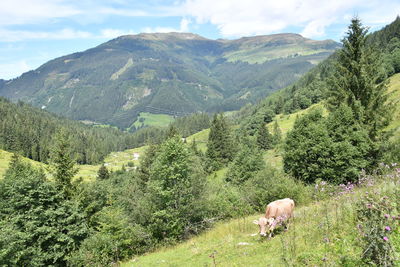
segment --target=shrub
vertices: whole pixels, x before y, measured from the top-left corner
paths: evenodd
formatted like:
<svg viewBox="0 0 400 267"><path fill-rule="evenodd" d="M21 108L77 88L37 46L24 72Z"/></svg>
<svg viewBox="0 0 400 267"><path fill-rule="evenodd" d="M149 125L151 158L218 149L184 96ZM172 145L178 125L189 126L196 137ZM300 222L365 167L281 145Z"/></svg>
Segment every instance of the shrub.
<svg viewBox="0 0 400 267"><path fill-rule="evenodd" d="M145 252L151 244L152 239L142 226L129 224L127 217L121 209L117 207L107 207L94 216L97 225L96 230L92 235L83 242L79 250L72 255L69 259L69 263L74 266L108 266L121 260L126 259L136 254Z"/></svg>
<svg viewBox="0 0 400 267"><path fill-rule="evenodd" d="M311 189L298 181L281 173L277 170L271 167L268 167L261 171L253 178L248 180L245 184L242 190L245 194L247 200L255 209L264 211L265 206L269 203L275 200L285 198L291 198L295 201L296 205L301 203L302 204L308 203L311 199Z"/></svg>
<svg viewBox="0 0 400 267"><path fill-rule="evenodd" d="M162 144L154 162L151 167L147 189L149 200L152 205L153 215L149 223L148 228L156 239L173 241L185 236L190 229L191 225L202 220L199 214L196 210L201 209L201 202L203 195L205 183L205 174L202 169L200 161L193 155L179 137L172 137Z"/></svg>
<svg viewBox="0 0 400 267"><path fill-rule="evenodd" d="M234 184L238 185L242 184L249 179L255 175L259 171L265 167L265 164L262 155L261 151L253 144L243 145L241 149L237 154L234 159L232 163L230 164L229 169L226 175L226 181L231 182Z"/></svg>
<svg viewBox="0 0 400 267"><path fill-rule="evenodd" d="M247 214L249 214L255 211L251 205L247 202L241 189L235 186L228 184L218 185L218 187L211 185L210 184L207 190L208 199L207 202L207 213L209 218L216 219L220 219L233 218Z"/></svg>
<svg viewBox="0 0 400 267"><path fill-rule="evenodd" d="M394 264L395 258L392 240L392 234L398 224L399 217L397 216L395 208L397 204L387 196L383 196L378 193L374 192L371 194L367 194L357 203L357 214L358 224L357 226L361 235L361 245L363 249L362 259L368 264L375 264L378 266L393 266ZM395 200L399 197L394 194L393 199ZM398 189L396 193L400 193Z"/></svg>

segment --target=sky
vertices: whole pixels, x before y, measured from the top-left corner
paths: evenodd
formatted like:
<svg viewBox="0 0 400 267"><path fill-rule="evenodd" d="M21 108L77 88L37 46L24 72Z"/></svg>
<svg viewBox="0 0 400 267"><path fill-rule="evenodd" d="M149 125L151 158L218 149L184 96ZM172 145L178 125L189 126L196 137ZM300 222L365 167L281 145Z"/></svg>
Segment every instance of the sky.
<svg viewBox="0 0 400 267"><path fill-rule="evenodd" d="M0 79L12 79L27 71L34 69L54 58L91 48L121 35L148 32L192 32L211 39L225 38L232 39L248 36L282 33L299 33L305 37L319 40L330 39L337 41L342 39L352 16L358 16L364 25L370 27L371 32L379 29L393 21L400 12L400 0L394 0L139 0L20 0L0 0Z"/></svg>

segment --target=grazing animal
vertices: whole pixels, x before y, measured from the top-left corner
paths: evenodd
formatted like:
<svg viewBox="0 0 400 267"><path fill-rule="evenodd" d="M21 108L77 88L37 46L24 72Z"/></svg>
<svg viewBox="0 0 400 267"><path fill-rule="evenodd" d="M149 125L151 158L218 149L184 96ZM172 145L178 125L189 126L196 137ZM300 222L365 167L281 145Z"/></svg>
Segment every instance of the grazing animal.
<svg viewBox="0 0 400 267"><path fill-rule="evenodd" d="M277 225L283 225L287 231L289 219L293 216L293 212L295 205L293 200L289 198L278 200L272 202L267 205L265 217L262 217L258 220L254 220L253 223L259 225L260 229L260 236L267 236L267 231L269 234L269 238L271 238L273 231Z"/></svg>

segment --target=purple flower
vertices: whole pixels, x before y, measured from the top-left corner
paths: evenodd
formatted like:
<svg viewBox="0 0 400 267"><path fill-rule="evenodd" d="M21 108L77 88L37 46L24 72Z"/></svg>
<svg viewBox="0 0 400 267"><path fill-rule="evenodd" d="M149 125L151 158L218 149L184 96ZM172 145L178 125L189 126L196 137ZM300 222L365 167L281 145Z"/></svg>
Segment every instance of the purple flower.
<svg viewBox="0 0 400 267"><path fill-rule="evenodd" d="M389 218L391 216L389 214L385 214L384 216L385 218Z"/></svg>
<svg viewBox="0 0 400 267"><path fill-rule="evenodd" d="M385 229L387 231L391 231L391 230L390 226L386 226Z"/></svg>
<svg viewBox="0 0 400 267"><path fill-rule="evenodd" d="M384 236L383 239L384 241L388 241L389 240L388 237Z"/></svg>

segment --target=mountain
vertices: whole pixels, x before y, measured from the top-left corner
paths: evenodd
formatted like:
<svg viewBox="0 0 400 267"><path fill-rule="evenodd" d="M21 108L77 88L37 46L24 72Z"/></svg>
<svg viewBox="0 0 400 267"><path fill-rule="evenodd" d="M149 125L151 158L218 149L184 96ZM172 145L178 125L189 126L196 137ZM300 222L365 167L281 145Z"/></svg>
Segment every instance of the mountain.
<svg viewBox="0 0 400 267"><path fill-rule="evenodd" d="M332 73L337 55L334 53L291 85L278 91L262 100L258 104L253 106L243 113L243 117L247 117L250 122L256 115L264 114L270 111L277 113L293 113L301 109L306 109L311 105L319 102L325 98L329 80ZM367 44L376 47L384 64L386 73L388 77L400 72L400 18L398 15L395 20L380 30L368 34L367 39Z"/></svg>
<svg viewBox="0 0 400 267"><path fill-rule="evenodd" d="M41 108L78 120L94 121L114 125L123 128L130 127L136 120L140 112L161 113L179 116L200 111L223 111L237 109L248 103L253 103L271 93L292 83L318 63L330 55L340 45L332 40L318 41L307 39L297 34L280 34L242 38L235 40L211 40L192 33L154 33L122 36L85 51L65 56L49 61L37 69L26 73L15 79L0 82L0 95L15 101L20 100Z"/></svg>

